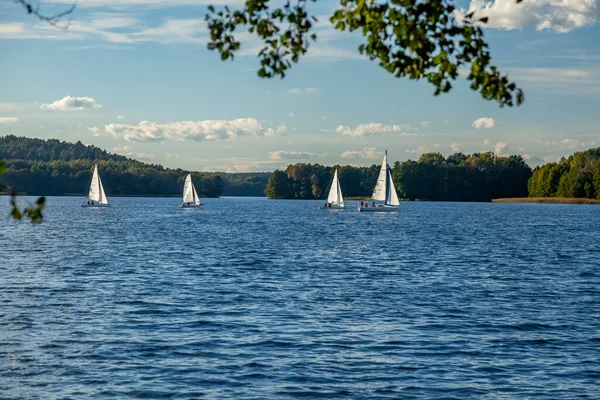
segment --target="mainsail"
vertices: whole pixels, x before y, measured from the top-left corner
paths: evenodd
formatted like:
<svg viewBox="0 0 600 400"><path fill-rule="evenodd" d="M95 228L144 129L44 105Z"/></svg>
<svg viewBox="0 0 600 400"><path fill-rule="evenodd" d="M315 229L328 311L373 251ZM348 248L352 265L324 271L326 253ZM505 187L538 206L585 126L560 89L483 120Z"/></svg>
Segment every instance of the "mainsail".
<svg viewBox="0 0 600 400"><path fill-rule="evenodd" d="M336 168L334 175L331 187L328 195L327 202L338 205L344 207L344 202L340 185Z"/></svg>
<svg viewBox="0 0 600 400"><path fill-rule="evenodd" d="M108 201L106 197L100 177L99 177L97 165L95 165L88 196L88 200L97 202L101 204L108 204Z"/></svg>
<svg viewBox="0 0 600 400"><path fill-rule="evenodd" d="M371 198L376 201L386 201L388 192L387 183L387 173L388 175L387 168L388 170L387 161L387 152L386 150L383 160L377 182L372 195Z"/></svg>
<svg viewBox="0 0 600 400"><path fill-rule="evenodd" d="M374 190L372 195L372 199L376 201L384 201L384 204L396 206L400 204L395 187L393 182L391 170L387 163L387 152L386 150L381 167L379 176Z"/></svg>
<svg viewBox="0 0 600 400"><path fill-rule="evenodd" d="M191 174L188 174L185 179L183 193L183 201L184 203L193 202L194 200L194 194L193 185L191 179Z"/></svg>
<svg viewBox="0 0 600 400"><path fill-rule="evenodd" d="M192 203L196 205L200 205L200 200L191 179L191 174L187 174L184 184L183 197L183 203Z"/></svg>

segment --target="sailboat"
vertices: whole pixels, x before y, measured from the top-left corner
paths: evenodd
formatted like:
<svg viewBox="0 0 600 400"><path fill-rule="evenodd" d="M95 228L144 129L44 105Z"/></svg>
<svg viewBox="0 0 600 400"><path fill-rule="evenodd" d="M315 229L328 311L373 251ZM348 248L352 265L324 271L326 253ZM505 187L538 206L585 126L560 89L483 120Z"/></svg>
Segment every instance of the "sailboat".
<svg viewBox="0 0 600 400"><path fill-rule="evenodd" d="M194 208L200 206L200 200L196 191L195 187L192 182L191 175L192 174L188 174L185 179L183 193L183 201L179 208Z"/></svg>
<svg viewBox="0 0 600 400"><path fill-rule="evenodd" d="M88 198L87 204L82 204L81 207L109 207L108 201L105 193L103 187L98 171L97 164L95 164L89 191L87 198Z"/></svg>
<svg viewBox="0 0 600 400"><path fill-rule="evenodd" d="M337 168L334 173L332 184L331 184L325 207L318 207L318 209L344 209L344 202L341 189L340 183L338 177Z"/></svg>
<svg viewBox="0 0 600 400"><path fill-rule="evenodd" d="M395 187L393 182L391 170L387 162L387 149L385 153L377 182L371 197L373 201L373 206L369 207L367 202L365 202L365 206L358 206L358 212L394 212L399 211L400 207L399 206L400 204ZM375 201L383 201L383 204L375 204Z"/></svg>

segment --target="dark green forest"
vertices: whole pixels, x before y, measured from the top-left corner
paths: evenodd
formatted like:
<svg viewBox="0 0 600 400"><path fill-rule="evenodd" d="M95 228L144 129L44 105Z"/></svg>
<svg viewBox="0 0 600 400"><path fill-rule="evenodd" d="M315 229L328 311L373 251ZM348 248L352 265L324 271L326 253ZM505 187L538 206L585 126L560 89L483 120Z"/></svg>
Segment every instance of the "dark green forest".
<svg viewBox="0 0 600 400"><path fill-rule="evenodd" d="M551 163L531 169L520 156L499 157L490 152L469 154L457 153L445 157L439 153L425 153L416 161L395 162L391 170L399 197L409 200L453 201L487 201L498 198L531 197L556 197L600 199L600 147L574 154L555 163ZM73 144L54 139L46 140L12 136L0 137L0 160L6 161L6 171L0 178L1 189L32 195L82 195L87 192L93 165L98 164L107 195L180 196L184 180L187 170L167 168L156 164L149 164L111 153L94 146L86 146L80 142ZM368 198L371 194L379 172L380 164L374 164L368 167L338 166L330 167L317 164L298 163L272 173L191 173L199 194L204 197L231 196L265 196L277 199L323 199L330 185L334 168L337 168L344 197Z"/></svg>
<svg viewBox="0 0 600 400"><path fill-rule="evenodd" d="M46 140L12 136L0 137L0 158L6 162L6 171L0 178L0 183L6 192L13 191L30 195L61 195L74 194L81 195L87 193L94 163L98 164L99 170L107 195L153 195L176 196L181 195L184 177L188 171L177 169L169 169L156 164L147 164L122 156L109 153L97 147L84 145L80 142L74 144L52 139ZM223 193L225 185L223 178L219 174L191 172L198 194L205 197L218 197Z"/></svg>
<svg viewBox="0 0 600 400"><path fill-rule="evenodd" d="M555 197L578 198L600 199L600 147L595 149L591 149L581 152L577 152L567 158L563 158L557 163L549 163L534 169L533 174L529 182L529 197Z"/></svg>
<svg viewBox="0 0 600 400"><path fill-rule="evenodd" d="M471 154L455 153L446 158L439 153L428 153L421 156L418 161L409 160L394 163L392 170L393 177L399 197L411 200L452 201L489 201L494 198L511 197L528 197L527 184L533 172L521 156L499 157L490 152ZM360 167L342 166L328 167L317 164L306 164L298 163L287 167L285 171L277 170L271 175L265 193L269 198L290 199L322 199L326 194L333 172L333 168L337 168L344 197L369 197L372 193L380 168L379 163L368 167Z"/></svg>
<svg viewBox="0 0 600 400"><path fill-rule="evenodd" d="M252 172L250 173L218 173L223 177L224 183L224 187L222 195L227 196L248 196L261 197L265 196L265 188L271 174L270 172Z"/></svg>

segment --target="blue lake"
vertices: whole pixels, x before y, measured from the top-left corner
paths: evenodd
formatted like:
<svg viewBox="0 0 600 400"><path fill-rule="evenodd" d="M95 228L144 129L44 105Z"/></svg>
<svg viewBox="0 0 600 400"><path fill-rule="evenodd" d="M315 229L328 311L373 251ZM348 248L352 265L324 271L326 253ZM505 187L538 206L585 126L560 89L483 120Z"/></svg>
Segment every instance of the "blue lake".
<svg viewBox="0 0 600 400"><path fill-rule="evenodd" d="M112 209L81 209L82 197L50 197L42 225L10 221L7 197L0 199L0 399L168 398L179 399L206 398L268 399L305 398L437 398L452 399L481 398L600 398L600 206L523 204L405 202L397 214L356 213L356 201L346 201L346 211L316 211L321 201L280 201L255 198L203 199L202 209L181 210L178 198L110 198Z"/></svg>

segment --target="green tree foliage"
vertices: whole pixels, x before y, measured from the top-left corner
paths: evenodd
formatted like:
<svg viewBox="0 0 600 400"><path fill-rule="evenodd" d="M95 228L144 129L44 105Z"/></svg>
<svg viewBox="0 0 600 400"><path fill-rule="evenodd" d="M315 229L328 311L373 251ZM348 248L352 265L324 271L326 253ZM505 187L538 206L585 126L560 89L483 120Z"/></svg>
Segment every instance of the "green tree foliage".
<svg viewBox="0 0 600 400"><path fill-rule="evenodd" d="M395 163L393 170L393 176L399 193L403 198L438 201L489 201L494 198L513 197L527 197L527 183L532 173L531 169L520 156L499 157L490 152L467 155L460 153L456 153L445 158L439 153L428 153L421 156L418 162L409 160L402 163Z"/></svg>
<svg viewBox="0 0 600 400"><path fill-rule="evenodd" d="M524 99L523 92L492 64L488 46L482 28L478 25L487 23L487 18L481 18L470 12L460 22L456 18L456 9L451 0L336 0L340 5L329 20L338 31L360 31L365 40L357 49L396 77L416 80L425 79L435 87L434 95L450 91L453 81L457 79L459 68L469 68L468 80L472 89L478 91L484 99L496 101L500 106L520 105ZM317 37L312 30L317 19L309 14L308 5L319 0L298 0L294 2L287 1L282 7L275 6L271 0L246 0L242 9L232 10L227 7L217 10L211 5L207 18L211 39L207 48L219 52L222 60L233 59L241 44L233 34L242 27L265 43L258 56L260 61L259 76L265 78L284 77L287 70L305 54ZM517 4L523 0L514 0Z"/></svg>
<svg viewBox="0 0 600 400"><path fill-rule="evenodd" d="M428 153L421 156L418 161L395 162L391 171L400 197L413 200L452 201L489 201L494 198L509 197L527 197L527 183L532 173L531 169L520 156L498 157L490 153L477 153L470 155L456 153L445 158L439 153ZM367 198L371 195L379 173L380 165L375 164L369 167L361 167L343 166L327 167L316 164L308 164L298 163L287 167L286 171L275 171L269 180L265 193L270 198L301 199L320 199L326 197L334 170L337 167L342 191L345 197L360 197Z"/></svg>
<svg viewBox="0 0 600 400"><path fill-rule="evenodd" d="M559 197L600 199L600 147L595 149L591 149L581 152L577 152L567 158L563 158L557 163L549 163L535 168L532 176L528 183L529 193L529 197Z"/></svg>
<svg viewBox="0 0 600 400"><path fill-rule="evenodd" d="M265 195L265 188L271 175L271 172L254 172L252 173L223 173L224 186L223 195L226 196L255 196L259 197Z"/></svg>
<svg viewBox="0 0 600 400"><path fill-rule="evenodd" d="M180 169L170 169L154 164L148 164L110 153L93 146L86 146L81 143L72 144L55 140L43 140L12 136L0 137L0 157L5 159L6 167L5 173L0 179L9 192L25 193L31 195L56 195L75 194L79 195L87 193L94 164L98 164L104 187L108 196L113 195L181 195L183 181L187 172ZM224 184L222 176L212 173L201 173L193 172L192 177L200 196L217 197L223 192Z"/></svg>
<svg viewBox="0 0 600 400"><path fill-rule="evenodd" d="M17 197L14 191L13 191L10 198L11 210L11 217L16 220L21 220L24 216L29 219L34 223L41 223L43 218L42 212L45 207L45 197L39 197L36 201L34 205L28 205L21 211L17 203ZM5 160L0 160L0 175L2 175L6 172L7 168ZM2 187L0 184L0 193L3 191Z"/></svg>

